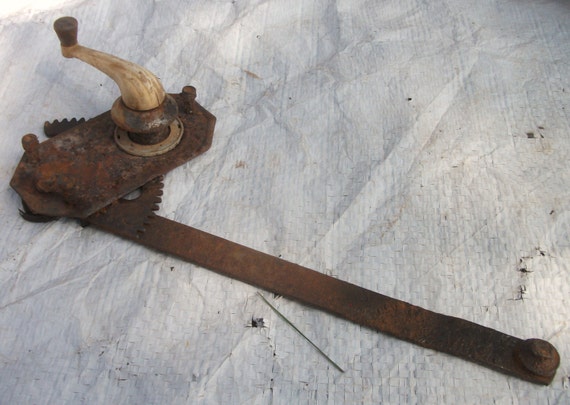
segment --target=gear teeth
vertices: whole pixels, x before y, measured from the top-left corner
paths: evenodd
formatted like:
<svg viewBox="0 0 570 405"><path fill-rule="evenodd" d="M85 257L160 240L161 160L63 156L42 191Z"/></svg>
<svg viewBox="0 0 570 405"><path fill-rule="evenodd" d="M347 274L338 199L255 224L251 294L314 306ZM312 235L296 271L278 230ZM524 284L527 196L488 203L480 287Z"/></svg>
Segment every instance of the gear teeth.
<svg viewBox="0 0 570 405"><path fill-rule="evenodd" d="M135 204L141 208L146 207L146 213L144 213L132 224L139 239L145 232L147 227L152 225L152 221L156 216L156 212L160 209L159 205L162 201L163 190L162 189L164 176L160 176L145 184L140 189L141 193L136 199L124 202L134 206Z"/></svg>
<svg viewBox="0 0 570 405"><path fill-rule="evenodd" d="M29 222L38 223L42 223L54 221L60 218L56 217L42 215L39 215L32 212L24 201L22 200L23 209L19 209L19 213L21 217L25 220Z"/></svg>
<svg viewBox="0 0 570 405"><path fill-rule="evenodd" d="M109 226L117 227L137 238L143 238L147 228L152 225L157 216L155 212L159 209L159 204L162 200L163 175L149 181L139 188L140 193L135 197L121 198L88 218L86 222L89 222L89 218L93 218L94 222L101 225L108 222ZM99 220L103 217L103 221Z"/></svg>
<svg viewBox="0 0 570 405"><path fill-rule="evenodd" d="M136 233L138 238L142 237L146 231L147 227L151 225L153 220L156 215L154 212L151 212L143 221L141 227L137 229ZM156 211L160 208L156 205L155 205L150 209L153 211Z"/></svg>
<svg viewBox="0 0 570 405"><path fill-rule="evenodd" d="M53 137L72 128L85 122L86 122L85 118L81 118L79 119L73 118L70 120L66 118L60 121L59 120L55 120L51 122L46 121L44 124L44 134L49 138Z"/></svg>

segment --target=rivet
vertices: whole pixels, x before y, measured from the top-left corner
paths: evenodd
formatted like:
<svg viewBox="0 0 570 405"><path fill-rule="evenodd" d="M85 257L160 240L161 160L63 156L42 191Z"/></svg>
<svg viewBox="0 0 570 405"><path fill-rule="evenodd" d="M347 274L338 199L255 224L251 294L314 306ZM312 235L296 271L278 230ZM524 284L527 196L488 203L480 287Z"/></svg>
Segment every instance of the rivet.
<svg viewBox="0 0 570 405"><path fill-rule="evenodd" d="M555 347L547 341L539 339L528 339L519 343L515 350L515 356L527 370L534 374L546 377L551 377L555 374L560 362L560 357Z"/></svg>

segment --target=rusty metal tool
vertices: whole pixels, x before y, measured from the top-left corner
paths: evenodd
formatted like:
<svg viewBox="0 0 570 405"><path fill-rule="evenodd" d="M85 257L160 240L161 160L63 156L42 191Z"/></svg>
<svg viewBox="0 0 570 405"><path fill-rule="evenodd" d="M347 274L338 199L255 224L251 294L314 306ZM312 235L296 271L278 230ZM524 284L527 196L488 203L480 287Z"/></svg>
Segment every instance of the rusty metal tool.
<svg viewBox="0 0 570 405"><path fill-rule="evenodd" d="M78 219L82 222L153 249L173 255L195 264L311 306L356 323L424 347L453 355L537 384L549 384L553 379L560 361L559 353L549 342L539 339L520 339L472 322L421 308L252 249L162 217L156 214L162 193L162 175L206 151L212 142L215 117L196 102L196 89L190 86L185 86L180 94L166 94L156 77L146 69L110 55L83 47L77 43L77 21L69 16L55 21L54 27L60 39L63 56L79 58L108 74L119 86L121 95L109 111L89 120L68 120L46 123L45 131L51 138L41 143L35 135L29 134L21 138L25 152L10 183L22 198L24 206L23 217L31 220L44 221L64 216ZM134 199L121 198L138 188L140 195Z"/></svg>

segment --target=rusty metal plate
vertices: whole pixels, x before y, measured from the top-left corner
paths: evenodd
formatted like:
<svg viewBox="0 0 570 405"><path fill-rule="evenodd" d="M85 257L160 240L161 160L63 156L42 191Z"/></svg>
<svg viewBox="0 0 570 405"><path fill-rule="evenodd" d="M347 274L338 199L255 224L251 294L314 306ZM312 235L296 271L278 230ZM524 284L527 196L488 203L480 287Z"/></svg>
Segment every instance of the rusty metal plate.
<svg viewBox="0 0 570 405"><path fill-rule="evenodd" d="M170 94L176 101L180 110L179 118L182 123L184 130L181 140L174 149L162 155L146 157L136 156L125 152L118 147L114 139L116 126L112 120L110 112L106 112L84 123L79 124L41 143L32 135L27 135L22 139L26 151L18 165L10 184L18 193L31 213L42 216L59 217L85 218L160 175L164 174L206 151L211 145L215 123L215 117L183 92L179 94Z"/></svg>

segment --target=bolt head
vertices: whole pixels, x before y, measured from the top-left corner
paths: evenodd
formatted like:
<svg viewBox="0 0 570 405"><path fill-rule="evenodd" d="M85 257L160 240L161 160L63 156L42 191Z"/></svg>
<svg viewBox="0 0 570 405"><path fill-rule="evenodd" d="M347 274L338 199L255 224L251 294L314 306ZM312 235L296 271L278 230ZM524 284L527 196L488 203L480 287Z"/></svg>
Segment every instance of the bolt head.
<svg viewBox="0 0 570 405"><path fill-rule="evenodd" d="M560 363L560 358L559 354L554 346L548 342L540 339L528 339L519 343L515 350L515 356L529 372L540 376L553 377Z"/></svg>

